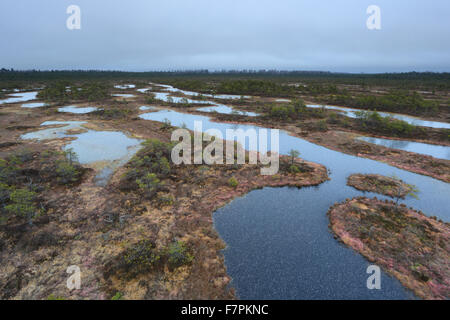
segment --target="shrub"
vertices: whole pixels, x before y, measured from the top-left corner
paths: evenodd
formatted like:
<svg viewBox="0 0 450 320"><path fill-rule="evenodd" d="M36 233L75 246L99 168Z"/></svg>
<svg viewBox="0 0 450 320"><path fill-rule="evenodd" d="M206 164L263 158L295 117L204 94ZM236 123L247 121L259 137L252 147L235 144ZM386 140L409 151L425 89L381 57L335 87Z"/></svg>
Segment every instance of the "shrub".
<svg viewBox="0 0 450 320"><path fill-rule="evenodd" d="M172 126L170 120L169 120L166 118L162 121L161 130L166 130L172 128Z"/></svg>
<svg viewBox="0 0 450 320"><path fill-rule="evenodd" d="M19 168L15 165L17 164L11 163L9 162L4 159L0 159L0 182L2 182L6 184L14 184L17 179L19 171Z"/></svg>
<svg viewBox="0 0 450 320"><path fill-rule="evenodd" d="M4 183L0 183L0 203L6 203L10 198L11 189L8 185Z"/></svg>
<svg viewBox="0 0 450 320"><path fill-rule="evenodd" d="M296 158L297 158L300 156L300 152L297 150L291 149L288 154L291 158L291 163L293 166L295 159Z"/></svg>
<svg viewBox="0 0 450 320"><path fill-rule="evenodd" d="M8 212L14 215L18 216L23 217L31 221L38 211L34 203L35 198L37 193L24 189L17 189L12 191L10 195L10 204L4 207Z"/></svg>
<svg viewBox="0 0 450 320"><path fill-rule="evenodd" d="M231 187L236 188L238 186L238 182L235 177L231 177L228 181L228 185Z"/></svg>
<svg viewBox="0 0 450 320"><path fill-rule="evenodd" d="M61 184L70 184L75 182L79 180L80 173L75 166L71 165L68 161L60 161L57 166L56 171L57 177L58 175L57 181Z"/></svg>
<svg viewBox="0 0 450 320"><path fill-rule="evenodd" d="M160 181L155 174L151 173L147 173L144 177L141 178L136 180L136 182L139 187L148 199L151 199L157 193L161 186Z"/></svg>
<svg viewBox="0 0 450 320"><path fill-rule="evenodd" d="M385 132L389 133L405 135L410 135L414 133L418 133L420 130L419 128L404 121L392 118L393 117L382 117L379 113L375 112L365 111L360 111L355 113L359 122L364 129L369 129L377 131Z"/></svg>
<svg viewBox="0 0 450 320"><path fill-rule="evenodd" d="M169 268L173 269L191 263L194 258L189 252L186 245L183 241L175 241L168 246L167 251L167 260Z"/></svg>
<svg viewBox="0 0 450 320"><path fill-rule="evenodd" d="M111 299L112 300L123 300L123 294L121 292L117 292Z"/></svg>
<svg viewBox="0 0 450 320"><path fill-rule="evenodd" d="M147 272L151 271L156 265L160 260L160 255L156 249L155 245L152 241L148 240L142 240L127 249L123 255L123 261L125 265L129 272L136 274Z"/></svg>
<svg viewBox="0 0 450 320"><path fill-rule="evenodd" d="M165 206L172 205L174 202L174 197L171 195L158 195L157 199L156 199L158 204L160 207Z"/></svg>

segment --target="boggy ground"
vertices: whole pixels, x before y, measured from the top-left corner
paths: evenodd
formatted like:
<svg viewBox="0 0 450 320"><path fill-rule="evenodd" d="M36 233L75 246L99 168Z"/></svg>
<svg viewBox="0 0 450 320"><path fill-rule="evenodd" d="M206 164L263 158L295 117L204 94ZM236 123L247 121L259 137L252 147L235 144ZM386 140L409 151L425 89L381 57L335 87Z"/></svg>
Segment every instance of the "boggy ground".
<svg viewBox="0 0 450 320"><path fill-rule="evenodd" d="M353 174L348 177L347 181L347 185L351 186L361 191L366 191L373 192L385 195L394 198L403 198L409 194L415 192L415 186L410 185L397 178L393 177L387 177L382 175L374 174Z"/></svg>
<svg viewBox="0 0 450 320"><path fill-rule="evenodd" d="M332 206L328 212L332 232L345 244L361 254L369 260L397 278L406 287L410 289L419 297L425 299L450 299L450 225L427 216L403 205L398 206L393 202L359 197Z"/></svg>
<svg viewBox="0 0 450 320"><path fill-rule="evenodd" d="M200 298L234 298L234 293L226 287L229 281L220 251L225 246L213 229L211 213L218 207L255 188L286 185L305 186L319 184L327 179L325 167L299 162L304 171L294 174L286 172L272 177L259 177L259 168L254 166L219 166L209 167L187 166L176 170L162 180L166 184L157 198L147 199L139 189L123 190L123 175L129 168L120 169L105 188L93 184L94 171L86 171L80 184L69 187L58 186L47 190L42 200L48 209L46 215L31 226L24 222L13 238L2 232L2 265L0 270L2 298L15 299L25 298L44 299L50 296L74 299L106 299L114 297L159 299ZM85 104L105 108L105 111L86 115L58 113L54 104L47 108L25 109L18 104L2 106L0 117L0 154L2 158L22 148L31 148L38 153L48 148L58 149L67 139L37 143L21 141L19 135L37 128L42 122L48 120L88 120L90 129L120 130L142 139L154 138L167 142L171 132L159 123L137 119L138 107L142 105L164 105L132 90L121 90L120 93L133 93L135 97L128 99L113 98ZM297 122L207 113L213 118L222 121L251 123L284 129L293 134L335 150L383 161L407 170L428 175L449 182L449 162L407 152L394 150L354 140L353 133L342 131L338 125L330 124L324 130L320 118L302 121L308 125L299 127ZM66 287L68 265L78 265L82 272L82 289L70 292ZM240 109L258 112L252 104L236 103ZM152 264L139 264L141 257L146 257ZM188 106L186 112L201 113Z"/></svg>
<svg viewBox="0 0 450 320"><path fill-rule="evenodd" d="M355 139L359 134L354 131L349 131L348 129L331 125L327 125L324 127L318 127L319 120L309 120L299 125L297 122L275 120L262 117L248 117L240 115L228 115L224 114L210 113L209 116L219 121L232 122L238 122L263 126L270 128L276 128L284 130L293 135L333 150L386 163L401 169L420 174L429 176L446 182L450 182L450 160L438 159L431 156L390 148ZM448 145L448 142L444 141L438 142L434 140L428 140L408 138L407 140L426 143ZM370 134L370 136L381 138L397 139L389 136ZM249 109L246 111L253 111Z"/></svg>
<svg viewBox="0 0 450 320"><path fill-rule="evenodd" d="M449 134L450 130L433 128L410 127L409 131L392 133L389 128L379 128L375 126L362 126L358 120L345 117L338 112L330 110L308 109L295 119L282 119L266 115L272 106L279 105L275 99L252 97L251 99L231 100L218 100L227 105L233 106L238 110L260 113L260 117L252 117L236 114L222 114L211 112L205 113L217 121L228 122L238 122L282 129L316 144L341 152L387 163L398 168L420 174L427 175L446 182L450 182L450 161L416 153L384 147L355 139L360 135L389 139L396 139L440 145L450 146ZM194 109L199 106L163 103L168 107L191 113L205 114ZM177 96L184 96L179 93L173 93Z"/></svg>
<svg viewBox="0 0 450 320"><path fill-rule="evenodd" d="M210 166L188 166L172 167L169 174L159 177L160 185L157 194L148 196L134 180L125 181L134 165L119 169L105 188L94 184L95 169L84 171L77 183L61 185L51 180L44 185L38 180L33 181L41 189L38 202L46 209L31 222L16 216L0 228L1 257L0 276L0 298L5 299L44 299L49 298L76 299L108 299L113 297L131 299L217 299L234 298L234 292L228 286L230 280L220 251L225 245L213 228L212 217L213 211L235 198L257 188L268 186L306 186L317 185L328 179L325 167L296 159L295 164L299 169L289 173L291 159L284 159L281 173L273 176L261 176L258 165ZM138 138L169 142L171 128L162 128L160 123L136 119L127 113L123 116L98 114L88 115L74 115L57 113L51 108L24 110L11 104L0 118L2 125L0 129L2 146L0 156L4 158L25 149L32 149L35 159L27 165L37 173L41 170L41 156L45 150L57 151L66 139L41 142L21 141L19 135L36 128L45 120L90 120L89 127L93 129L125 131ZM66 271L71 264L81 268L81 290L68 291L66 284L69 275ZM116 109L125 110L131 106L119 102ZM146 147L136 159L144 161ZM140 164L140 169L152 167ZM24 170L24 179L29 171Z"/></svg>

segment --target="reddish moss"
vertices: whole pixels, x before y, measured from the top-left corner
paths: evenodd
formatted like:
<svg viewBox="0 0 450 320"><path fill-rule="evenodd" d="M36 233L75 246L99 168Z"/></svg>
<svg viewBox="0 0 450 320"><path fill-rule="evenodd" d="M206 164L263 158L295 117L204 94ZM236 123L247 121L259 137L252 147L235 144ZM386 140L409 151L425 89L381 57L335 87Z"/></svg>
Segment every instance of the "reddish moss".
<svg viewBox="0 0 450 320"><path fill-rule="evenodd" d="M400 280L403 285L411 290L418 296L425 299L450 299L450 225L434 218L427 217L422 213L403 206L398 206L393 202L364 198L360 197L332 206L328 212L330 219L332 232L343 242Z"/></svg>

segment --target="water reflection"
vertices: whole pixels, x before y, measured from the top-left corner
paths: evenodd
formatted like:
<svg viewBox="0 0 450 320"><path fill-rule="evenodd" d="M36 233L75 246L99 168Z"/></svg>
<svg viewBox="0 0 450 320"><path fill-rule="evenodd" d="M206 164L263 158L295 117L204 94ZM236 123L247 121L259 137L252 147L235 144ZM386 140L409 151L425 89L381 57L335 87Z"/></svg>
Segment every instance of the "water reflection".
<svg viewBox="0 0 450 320"><path fill-rule="evenodd" d="M428 144L403 140L395 140L378 138L368 137L358 137L359 140L365 141L370 143L384 146L389 148L402 150L431 156L437 158L441 159L450 160L450 147L445 146Z"/></svg>
<svg viewBox="0 0 450 320"><path fill-rule="evenodd" d="M77 114L85 114L98 110L98 108L96 107L83 107L71 106L68 106L64 107L58 108L58 111L61 112Z"/></svg>
<svg viewBox="0 0 450 320"><path fill-rule="evenodd" d="M32 91L34 92L26 92L9 94L9 98L1 100L0 99L0 104L15 103L28 101L37 99L36 98L38 93L37 91Z"/></svg>
<svg viewBox="0 0 450 320"><path fill-rule="evenodd" d="M386 117L391 117L395 119L401 120L413 125L426 127L437 128L443 128L450 129L450 123L434 121L423 120L419 118L411 116L401 114L382 112L378 112L381 116ZM351 118L355 118L357 117L356 113L362 111L367 111L367 110L351 108L334 106L326 105L307 105L307 107L312 108L325 108L325 109L341 111L344 115Z"/></svg>
<svg viewBox="0 0 450 320"><path fill-rule="evenodd" d="M394 299L411 298L410 293L403 289L398 281L383 274L383 290L368 291L364 284L368 276L365 272L368 262L352 250L341 245L330 235L326 213L329 207L348 198L363 195L363 193L346 185L346 178L353 173L376 173L386 175L394 174L403 180L419 186L419 199L405 199L404 203L449 222L450 186L443 182L396 168L373 160L348 155L322 147L280 131L280 153L286 154L292 149L299 150L304 159L323 164L331 170L331 180L317 187L297 189L293 188L266 188L252 192L222 208L214 214L215 227L228 246L224 253L228 270L240 299L300 299L307 298L330 299L342 298L349 299ZM187 128L193 129L195 119L202 121L203 130L214 128L220 130L224 136L227 128L257 129L261 127L248 125L213 122L208 117L182 113L171 110L162 110L158 112L142 114L141 118L150 120L161 121L168 119L175 127L185 124ZM376 194L366 193L369 197ZM377 198L386 198L378 194Z"/></svg>
<svg viewBox="0 0 450 320"><path fill-rule="evenodd" d="M48 121L41 124L42 127L51 126L58 126L60 127L49 128L25 134L20 137L23 139L28 139L45 140L70 137L74 139L62 148L65 150L72 149L76 153L81 164L90 164L101 163L99 175L95 178L100 185L104 185L108 180L111 174L119 167L123 165L130 160L133 155L140 149L142 140L127 137L124 133L116 131L98 131L85 129L82 125L88 123L80 121Z"/></svg>

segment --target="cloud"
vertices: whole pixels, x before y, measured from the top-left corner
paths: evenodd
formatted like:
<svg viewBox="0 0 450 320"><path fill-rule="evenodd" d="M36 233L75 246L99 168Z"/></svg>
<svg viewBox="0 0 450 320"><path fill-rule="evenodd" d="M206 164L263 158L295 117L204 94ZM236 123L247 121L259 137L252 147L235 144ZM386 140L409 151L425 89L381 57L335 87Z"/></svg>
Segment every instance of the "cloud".
<svg viewBox="0 0 450 320"><path fill-rule="evenodd" d="M372 2L357 0L335 1L330 0L314 1L282 0L278 1L257 0L136 0L127 2L118 0L60 0L56 2L52 0L2 0L0 4L0 35L3 43L0 58L3 67L22 69L34 68L39 69L115 69L136 71L203 68L216 69L241 69L248 68L320 70L360 72L409 71L450 71L450 22L447 18L450 12L450 3L445 0L399 0L395 1L379 0L376 4L381 8L382 30L372 32L366 28L366 9ZM81 30L67 30L66 25L66 9L72 3L81 7Z"/></svg>

